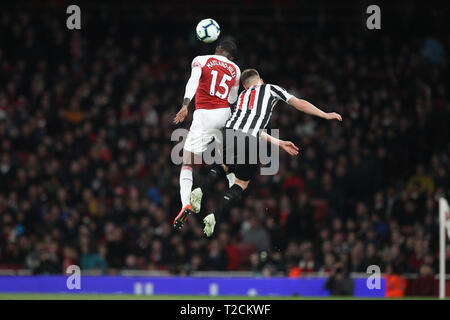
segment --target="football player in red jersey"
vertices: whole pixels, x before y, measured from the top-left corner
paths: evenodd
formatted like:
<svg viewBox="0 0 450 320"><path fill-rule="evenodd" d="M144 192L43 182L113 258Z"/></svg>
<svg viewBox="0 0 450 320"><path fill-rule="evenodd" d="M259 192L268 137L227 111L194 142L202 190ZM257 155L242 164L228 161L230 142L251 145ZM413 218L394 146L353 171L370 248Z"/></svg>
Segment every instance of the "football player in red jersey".
<svg viewBox="0 0 450 320"><path fill-rule="evenodd" d="M183 151L183 163L180 173L180 192L182 208L172 223L176 229L181 229L188 216L193 212L198 213L200 209L200 205L191 207L191 203L201 203L197 201L190 200L193 181L193 171L194 154L201 154L207 149L207 145L214 140L220 144L223 138L219 133L231 115L230 104L234 104L237 99L241 72L238 66L232 61L236 56L237 47L232 40L223 40L217 46L214 55L208 55L198 56L193 59L191 67L191 75L186 86L184 100L180 109L173 120L174 124L182 123L188 114L188 107L195 94L195 109L192 122L185 143ZM233 174L228 175L231 184L233 184Z"/></svg>

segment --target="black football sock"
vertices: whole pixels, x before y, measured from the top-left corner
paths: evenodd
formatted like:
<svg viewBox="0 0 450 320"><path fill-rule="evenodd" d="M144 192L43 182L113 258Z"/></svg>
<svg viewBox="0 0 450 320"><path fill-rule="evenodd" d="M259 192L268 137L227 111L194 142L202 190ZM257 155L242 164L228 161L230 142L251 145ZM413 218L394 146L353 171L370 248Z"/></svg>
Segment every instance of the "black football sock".
<svg viewBox="0 0 450 320"><path fill-rule="evenodd" d="M230 210L240 199L242 195L243 191L243 190L239 185L235 184L233 186L226 191L216 209L214 213L216 221L219 222L226 220L226 218Z"/></svg>
<svg viewBox="0 0 450 320"><path fill-rule="evenodd" d="M226 178L226 173L224 169L221 165L216 165L210 169L205 179L201 185L200 183L200 187L203 193L203 198L202 203L207 198L210 192L214 190L214 185L219 181Z"/></svg>
<svg viewBox="0 0 450 320"><path fill-rule="evenodd" d="M215 165L214 167L210 169L204 182L201 186L202 191L204 192L209 190L220 180L226 177L226 173L224 169L221 165Z"/></svg>
<svg viewBox="0 0 450 320"><path fill-rule="evenodd" d="M226 175L227 175L224 169L221 165L214 165L208 172L207 176L203 179L205 180L198 186L201 188L203 194L202 198L202 202L203 204L207 202L208 196L212 193L210 192L214 192L214 185L219 181L223 179L225 179ZM207 212L202 208L201 213L200 211L199 215L202 219L211 212Z"/></svg>

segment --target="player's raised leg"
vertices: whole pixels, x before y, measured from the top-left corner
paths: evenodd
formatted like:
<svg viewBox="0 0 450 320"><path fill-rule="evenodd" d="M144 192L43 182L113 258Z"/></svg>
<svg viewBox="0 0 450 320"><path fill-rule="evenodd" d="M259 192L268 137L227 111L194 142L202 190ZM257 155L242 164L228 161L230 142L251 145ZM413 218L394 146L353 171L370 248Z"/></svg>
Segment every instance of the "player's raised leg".
<svg viewBox="0 0 450 320"><path fill-rule="evenodd" d="M184 149L183 152L183 164L180 171L179 184L180 182L180 196L182 204L182 207L186 207L190 203L189 198L192 190L193 180L193 155L188 151Z"/></svg>
<svg viewBox="0 0 450 320"><path fill-rule="evenodd" d="M203 221L205 225L203 230L205 234L209 237L213 234L215 225L216 223L216 219L221 220L224 216L239 200L242 196L243 191L248 187L249 181L245 181L241 180L236 177L235 180L235 184L225 192L218 205L216 208L215 212L210 214L205 217Z"/></svg>
<svg viewBox="0 0 450 320"><path fill-rule="evenodd" d="M193 120L184 145L183 152L183 164L180 173L180 177L179 181L180 185L180 195L182 206L180 211L174 220L173 224L175 229L181 229L188 216L194 212L199 212L193 209L190 204L190 196L193 184L193 166L196 162L196 157L200 156L205 150L209 136L204 134L205 130L204 127L206 111L204 110L196 110L193 115Z"/></svg>
<svg viewBox="0 0 450 320"><path fill-rule="evenodd" d="M182 206L182 208L179 213L175 218L173 222L174 228L181 229L188 216L192 213L192 208L190 204L190 196L192 188L193 182L193 159L194 157L192 153L184 149L183 150L183 164L180 173L179 181L180 187L180 195Z"/></svg>

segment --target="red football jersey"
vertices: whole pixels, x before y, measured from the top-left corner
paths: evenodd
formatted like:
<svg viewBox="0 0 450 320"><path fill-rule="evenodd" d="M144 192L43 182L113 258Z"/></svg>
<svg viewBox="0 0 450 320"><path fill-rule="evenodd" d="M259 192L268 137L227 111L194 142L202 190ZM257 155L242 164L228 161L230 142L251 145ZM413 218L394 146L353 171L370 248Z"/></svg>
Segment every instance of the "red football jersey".
<svg viewBox="0 0 450 320"><path fill-rule="evenodd" d="M208 109L229 108L229 103L233 104L236 100L238 91L240 75L241 73L239 67L234 63L225 57L218 55L197 56L192 62L192 68L198 67L201 68L201 75L196 93L195 102L195 109Z"/></svg>

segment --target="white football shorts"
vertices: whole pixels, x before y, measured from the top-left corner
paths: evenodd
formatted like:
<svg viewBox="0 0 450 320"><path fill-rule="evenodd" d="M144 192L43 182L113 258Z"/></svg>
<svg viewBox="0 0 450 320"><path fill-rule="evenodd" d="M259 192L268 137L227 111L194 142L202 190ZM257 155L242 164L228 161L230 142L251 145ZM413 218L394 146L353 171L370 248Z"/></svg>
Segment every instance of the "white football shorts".
<svg viewBox="0 0 450 320"><path fill-rule="evenodd" d="M217 109L198 109L193 112L193 120L183 148L191 153L200 154L206 151L208 144L215 140L216 143L222 143L222 137L220 131L225 125L231 114L230 108L221 108Z"/></svg>

